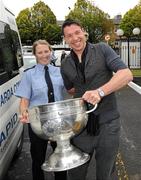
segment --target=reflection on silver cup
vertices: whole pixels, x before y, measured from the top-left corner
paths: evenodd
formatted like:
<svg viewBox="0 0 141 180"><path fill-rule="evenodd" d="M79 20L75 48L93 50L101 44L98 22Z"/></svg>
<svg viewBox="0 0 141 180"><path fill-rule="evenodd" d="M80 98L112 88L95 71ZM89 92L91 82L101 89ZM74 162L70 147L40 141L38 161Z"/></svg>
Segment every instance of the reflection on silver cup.
<svg viewBox="0 0 141 180"><path fill-rule="evenodd" d="M81 151L77 148L70 144L70 138L78 134L83 130L87 123L88 118L88 114L96 109L97 105L95 105L93 109L88 111L87 110L85 102L80 98L75 98L77 99L70 99L47 104L48 105L44 105L36 107L35 107L29 110L29 117L32 129L38 136L44 139L46 139L57 142L57 146L55 150L49 157L47 161L43 163L42 168L45 171L62 171L74 168L81 165L85 163L89 160L89 156L88 154Z"/></svg>

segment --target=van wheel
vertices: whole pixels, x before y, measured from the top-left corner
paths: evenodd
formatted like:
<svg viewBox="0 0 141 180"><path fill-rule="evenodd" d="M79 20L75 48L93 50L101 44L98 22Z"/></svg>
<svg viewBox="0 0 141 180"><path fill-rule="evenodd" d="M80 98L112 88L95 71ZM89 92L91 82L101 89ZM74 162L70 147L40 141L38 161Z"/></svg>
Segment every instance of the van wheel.
<svg viewBox="0 0 141 180"><path fill-rule="evenodd" d="M24 139L24 128L23 130L18 143L17 146L16 151L14 155L14 159L18 158L21 153L23 145Z"/></svg>

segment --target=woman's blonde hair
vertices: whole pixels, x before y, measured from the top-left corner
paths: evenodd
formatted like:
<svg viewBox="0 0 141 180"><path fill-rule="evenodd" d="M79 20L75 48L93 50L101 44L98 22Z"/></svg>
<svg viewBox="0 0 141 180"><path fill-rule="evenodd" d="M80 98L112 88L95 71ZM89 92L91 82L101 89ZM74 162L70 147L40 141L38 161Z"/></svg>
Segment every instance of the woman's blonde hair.
<svg viewBox="0 0 141 180"><path fill-rule="evenodd" d="M36 49L37 45L47 45L48 46L50 51L52 51L52 48L50 44L45 40L39 39L41 40L38 40L33 43L32 49L34 56L36 52Z"/></svg>

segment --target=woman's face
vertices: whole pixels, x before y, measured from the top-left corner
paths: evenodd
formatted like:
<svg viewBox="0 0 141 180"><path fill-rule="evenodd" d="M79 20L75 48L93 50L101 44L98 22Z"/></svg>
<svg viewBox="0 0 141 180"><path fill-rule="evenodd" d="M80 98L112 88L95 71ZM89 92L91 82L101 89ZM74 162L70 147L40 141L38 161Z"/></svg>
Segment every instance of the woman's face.
<svg viewBox="0 0 141 180"><path fill-rule="evenodd" d="M40 44L36 46L35 53L36 58L37 62L38 63L44 65L46 65L50 63L50 60L51 52L48 46L49 45L42 44Z"/></svg>

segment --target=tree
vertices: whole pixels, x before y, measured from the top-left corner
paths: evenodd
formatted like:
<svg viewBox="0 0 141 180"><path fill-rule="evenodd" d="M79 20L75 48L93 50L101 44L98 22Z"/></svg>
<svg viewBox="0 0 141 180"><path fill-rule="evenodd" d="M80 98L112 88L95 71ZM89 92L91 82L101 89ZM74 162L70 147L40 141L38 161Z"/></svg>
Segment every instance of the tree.
<svg viewBox="0 0 141 180"><path fill-rule="evenodd" d="M124 34L126 37L130 37L133 36L132 30L136 27L140 28L141 30L141 0L138 5L137 5L132 9L129 10L124 16L121 22L120 27L121 28L123 29L124 33ZM141 38L141 33L140 36Z"/></svg>
<svg viewBox="0 0 141 180"><path fill-rule="evenodd" d="M46 40L51 44L57 44L61 42L62 40L61 31L61 27L59 27L59 26L55 24L51 25L53 24L49 24L45 27L47 28L44 28L43 35Z"/></svg>
<svg viewBox="0 0 141 180"><path fill-rule="evenodd" d="M84 28L85 28L86 32L88 32L89 36L89 41L92 42L97 42L101 41L104 37L104 35L108 33L109 33L110 35L113 30L113 24L111 20L110 19L109 15L105 13L97 7L92 5L89 1L81 0L77 0L77 1L75 4L74 9L70 11L69 15L65 17L68 18L78 20L80 21Z"/></svg>
<svg viewBox="0 0 141 180"><path fill-rule="evenodd" d="M30 17L31 14L29 8L25 8L27 9L22 10L19 15L16 19L20 35L22 42L26 42L26 40L33 40L32 37L32 27L33 29L32 24Z"/></svg>
<svg viewBox="0 0 141 180"><path fill-rule="evenodd" d="M52 11L51 10L44 2L40 1L38 3L34 4L34 5L31 9L27 8L20 12L16 20L17 20L17 23L21 37L22 43L26 43L29 39L32 42L38 39L45 39L51 42L51 41L49 38L52 36L44 36L49 32L45 32L48 27L52 27L54 31L54 34L57 34L59 29L59 27L57 24L56 18ZM59 36L55 35L53 40L56 41L58 41L57 37ZM60 31L61 33L61 30Z"/></svg>

